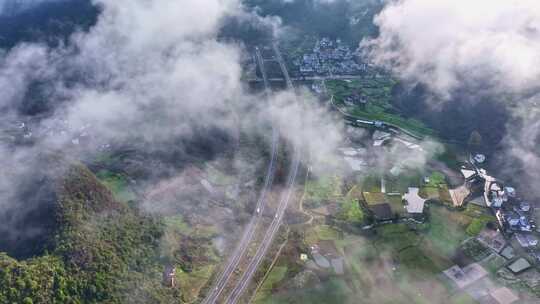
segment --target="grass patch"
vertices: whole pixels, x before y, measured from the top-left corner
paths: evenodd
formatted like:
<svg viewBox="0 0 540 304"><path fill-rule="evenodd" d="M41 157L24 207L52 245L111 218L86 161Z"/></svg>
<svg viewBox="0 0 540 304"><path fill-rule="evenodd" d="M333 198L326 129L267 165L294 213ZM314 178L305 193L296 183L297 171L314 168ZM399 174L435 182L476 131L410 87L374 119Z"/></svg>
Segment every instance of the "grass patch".
<svg viewBox="0 0 540 304"><path fill-rule="evenodd" d="M355 296L344 279L335 277L331 277L320 284L315 288L289 289L285 292L281 292L263 300L257 303L273 304L282 303L310 303L314 304L343 303L349 303L348 300Z"/></svg>
<svg viewBox="0 0 540 304"><path fill-rule="evenodd" d="M438 199L441 203L453 206L453 201L451 196L447 185L441 185L438 190L439 192L439 199Z"/></svg>
<svg viewBox="0 0 540 304"><path fill-rule="evenodd" d="M479 206L474 204L468 204L466 208L463 212L466 215L474 218L474 217L493 216L488 208Z"/></svg>
<svg viewBox="0 0 540 304"><path fill-rule="evenodd" d="M304 203L307 207L314 208L318 208L323 204L330 201L335 201L342 197L341 186L342 188L342 181L339 177L335 176L336 177L321 177L316 180L311 180L306 183L306 194L305 198Z"/></svg>
<svg viewBox="0 0 540 304"><path fill-rule="evenodd" d="M472 238L468 240L462 245L461 249L465 255L475 260L475 261L479 261L487 257L490 253L490 249L485 246L476 239Z"/></svg>
<svg viewBox="0 0 540 304"><path fill-rule="evenodd" d="M181 290L183 299L187 302L191 302L196 300L202 287L206 286L205 285L211 277L216 265L206 265L202 267L197 269L195 269L189 273L184 272L180 269L177 269L177 278L178 284Z"/></svg>
<svg viewBox="0 0 540 304"><path fill-rule="evenodd" d="M461 161L459 158L458 154L458 150L461 150L462 148L457 146L446 144L443 152L437 155L436 156L436 160L440 161L447 165L450 168L457 171L460 167L461 165Z"/></svg>
<svg viewBox="0 0 540 304"><path fill-rule="evenodd" d="M502 257L496 254L491 254L491 255L482 261L481 264L484 268L492 274L495 275L497 271L501 269L506 263L506 260Z"/></svg>
<svg viewBox="0 0 540 304"><path fill-rule="evenodd" d="M398 127L406 130L416 136L420 137L431 136L436 136L435 132L420 121L415 119L407 118L400 116L401 115L386 112L383 108L377 106L369 105L363 109L358 107L356 107L348 112L359 119L374 120L378 120Z"/></svg>
<svg viewBox="0 0 540 304"><path fill-rule="evenodd" d="M188 235L192 233L193 231L189 225L185 222L183 216L181 215L173 215L175 216L170 216L164 217L164 222L167 227L168 228L180 234Z"/></svg>
<svg viewBox="0 0 540 304"><path fill-rule="evenodd" d="M128 202L136 199L136 195L130 188L125 175L121 174L117 174L107 170L100 170L96 175L99 179L113 194L115 198L119 201L124 202Z"/></svg>
<svg viewBox="0 0 540 304"><path fill-rule="evenodd" d="M388 249L393 251L398 252L405 249L409 247L416 246L420 241L419 237L416 233L412 231L404 224L393 224L391 225L385 225L380 227L376 229L377 234L377 238L374 243L378 249Z"/></svg>
<svg viewBox="0 0 540 304"><path fill-rule="evenodd" d="M431 258L426 255L419 247L413 246L403 250L398 253L398 260L401 266L405 267L409 270L417 272L417 275L424 276L428 276L433 275L438 273L442 270L433 262Z"/></svg>
<svg viewBox="0 0 540 304"><path fill-rule="evenodd" d="M448 209L440 206L432 205L430 209L430 227L426 234L426 238L431 244L435 250L445 256L452 256L461 242L467 238L467 234L465 232L465 227L470 223L471 218L461 213L449 211Z"/></svg>
<svg viewBox="0 0 540 304"><path fill-rule="evenodd" d="M263 284L259 290L254 302L257 303L264 302L264 299L268 298L271 296L274 286L285 278L288 268L285 266L275 266L272 270L267 277Z"/></svg>
<svg viewBox="0 0 540 304"><path fill-rule="evenodd" d="M493 217L487 216L482 216L478 218L474 218L466 229L466 233L470 236L477 236L487 224L493 220Z"/></svg>
<svg viewBox="0 0 540 304"><path fill-rule="evenodd" d="M420 188L419 195L421 197L425 199L432 199L439 200L440 198L440 190L438 187L434 187L428 186L430 187L424 187Z"/></svg>
<svg viewBox="0 0 540 304"><path fill-rule="evenodd" d="M337 217L347 222L358 225L363 223L364 219L364 211L360 207L358 200L354 196L354 187L345 198L340 200L340 211Z"/></svg>
<svg viewBox="0 0 540 304"><path fill-rule="evenodd" d="M315 228L315 230L318 236L319 240L333 240L340 239L341 237L340 231L339 231L328 225L320 225Z"/></svg>
<svg viewBox="0 0 540 304"><path fill-rule="evenodd" d="M475 304L479 303L475 300L469 295L465 293L461 293L460 295L454 296L449 299L451 301L450 304Z"/></svg>
<svg viewBox="0 0 540 304"><path fill-rule="evenodd" d="M378 79L370 78L366 78L362 79L358 79L350 81L336 80L330 80L326 81L326 85L330 94L334 95L335 101L338 104L344 104L344 100L353 94L359 94L366 98L367 104L369 106L375 107L381 111L388 111L392 110L391 97L392 99L391 92L392 88L395 84L395 81L390 78L382 78ZM360 106L358 108L364 108L366 107Z"/></svg>
<svg viewBox="0 0 540 304"><path fill-rule="evenodd" d="M305 231L304 238L304 242L308 245L313 245L317 243L322 240L337 240L342 239L342 233L331 226L327 225L319 225Z"/></svg>
<svg viewBox="0 0 540 304"><path fill-rule="evenodd" d="M396 176L387 175L385 178L386 182L386 193L404 193L408 192L408 187L420 187L422 184L422 172L416 170L412 170L408 169L408 170L396 177Z"/></svg>
<svg viewBox="0 0 540 304"><path fill-rule="evenodd" d="M429 177L429 183L425 186L432 187L438 187L441 185L446 185L446 178L444 174L440 172L433 172Z"/></svg>

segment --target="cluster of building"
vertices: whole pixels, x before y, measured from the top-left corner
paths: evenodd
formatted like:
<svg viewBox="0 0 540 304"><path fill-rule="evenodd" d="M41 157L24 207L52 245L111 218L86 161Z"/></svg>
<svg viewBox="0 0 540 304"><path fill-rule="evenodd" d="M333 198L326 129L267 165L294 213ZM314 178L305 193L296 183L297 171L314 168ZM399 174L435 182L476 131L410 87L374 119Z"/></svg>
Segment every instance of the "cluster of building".
<svg viewBox="0 0 540 304"><path fill-rule="evenodd" d="M521 300L517 294L510 289L501 285L490 278L487 271L478 263L473 263L466 266L455 265L442 272L453 284L457 289L464 292L479 303L485 303L508 304L517 303Z"/></svg>
<svg viewBox="0 0 540 304"><path fill-rule="evenodd" d="M302 74L307 75L320 74L318 75L335 74L345 75L348 74L356 74L360 72L365 71L368 67L366 63L357 63L355 60L355 53L345 44L339 39L335 41L328 38L323 38L317 41L312 52L303 54L302 57L295 60L293 62L299 69Z"/></svg>
<svg viewBox="0 0 540 304"><path fill-rule="evenodd" d="M387 186L387 182L393 183L403 172L407 170L406 162L400 159L396 159L391 162L392 166L387 169L389 174L381 176L380 183L380 192L363 192L360 200L365 202L365 209L372 215L374 220L380 224L388 223L398 220L412 220L416 222L423 222L426 218L424 213L428 200L421 197L419 187L409 187L405 193ZM377 129L371 135L372 147L348 147L338 149L349 169L354 172L364 172L370 168L378 165L377 161L382 153L385 153L385 146L390 143L399 145L401 149L417 150L422 151L422 147L412 141L407 140L403 138L394 136L394 134ZM380 129L384 123L377 121L357 121L366 125L374 125ZM375 154L379 155L374 157Z"/></svg>
<svg viewBox="0 0 540 304"><path fill-rule="evenodd" d="M508 239L515 238L518 244L527 251L531 256L540 262L540 251L537 247L539 240L537 236L537 229L533 214L534 209L531 203L523 199L519 196L514 188L489 175L486 170L479 168L485 160L485 156L480 154L470 158L471 168L463 168L462 172L466 179L468 187L474 192L482 192L483 198L486 206L491 209L497 219L500 230Z"/></svg>

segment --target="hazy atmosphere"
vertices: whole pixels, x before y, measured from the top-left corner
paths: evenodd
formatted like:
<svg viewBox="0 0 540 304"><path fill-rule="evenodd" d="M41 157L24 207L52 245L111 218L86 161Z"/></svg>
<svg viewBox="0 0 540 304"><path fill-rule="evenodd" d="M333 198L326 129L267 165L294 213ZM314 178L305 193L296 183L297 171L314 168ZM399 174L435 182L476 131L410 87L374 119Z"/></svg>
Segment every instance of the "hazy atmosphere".
<svg viewBox="0 0 540 304"><path fill-rule="evenodd" d="M0 0L0 179L0 303L416 303L483 304L538 303L540 296L539 191L540 175L540 4L532 0L511 1L345 0L58 0L36 1Z"/></svg>

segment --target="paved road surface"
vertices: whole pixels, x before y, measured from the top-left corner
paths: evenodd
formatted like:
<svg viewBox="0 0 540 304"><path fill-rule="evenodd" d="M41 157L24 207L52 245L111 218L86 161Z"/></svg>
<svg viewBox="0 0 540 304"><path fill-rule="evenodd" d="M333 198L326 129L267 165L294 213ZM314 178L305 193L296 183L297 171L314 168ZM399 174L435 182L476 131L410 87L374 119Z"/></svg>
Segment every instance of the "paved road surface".
<svg viewBox="0 0 540 304"><path fill-rule="evenodd" d="M255 255L249 264L247 268L227 299L225 303L230 304L237 303L240 298L244 293L249 285L253 277L267 253L281 225L284 214L294 191L294 186L299 169L301 158L301 151L297 144L294 148L293 158L285 190L282 194L276 214L264 236L263 240L259 246ZM293 84L290 78L277 44L273 44L274 51L283 73L286 79L288 89L294 90Z"/></svg>
<svg viewBox="0 0 540 304"><path fill-rule="evenodd" d="M275 174L277 153L279 144L279 133L276 127L272 126L272 138L271 159L266 173L265 180L261 193L257 202L255 212L245 229L242 237L236 248L229 258L224 269L213 286L210 292L202 302L204 304L215 303L218 299L226 286L227 286L230 279L253 238L256 227L262 213L263 213L268 191L271 187L273 183L273 178ZM268 96L270 90L262 57L258 48L257 49L257 55L261 72L265 81L265 91Z"/></svg>

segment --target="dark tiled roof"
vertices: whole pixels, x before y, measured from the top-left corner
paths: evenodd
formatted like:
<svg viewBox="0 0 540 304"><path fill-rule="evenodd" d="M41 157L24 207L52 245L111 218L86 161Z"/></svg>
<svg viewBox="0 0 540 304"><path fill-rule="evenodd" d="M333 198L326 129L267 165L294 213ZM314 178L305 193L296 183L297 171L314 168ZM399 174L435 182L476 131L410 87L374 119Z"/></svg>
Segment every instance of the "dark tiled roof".
<svg viewBox="0 0 540 304"><path fill-rule="evenodd" d="M373 205L369 207L370 209L378 220L388 220L393 218L394 216L391 209L390 205L386 203L382 203L384 204L379 204Z"/></svg>

